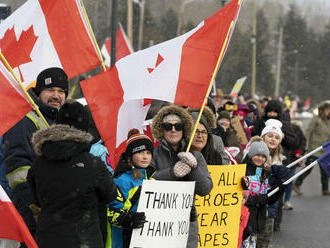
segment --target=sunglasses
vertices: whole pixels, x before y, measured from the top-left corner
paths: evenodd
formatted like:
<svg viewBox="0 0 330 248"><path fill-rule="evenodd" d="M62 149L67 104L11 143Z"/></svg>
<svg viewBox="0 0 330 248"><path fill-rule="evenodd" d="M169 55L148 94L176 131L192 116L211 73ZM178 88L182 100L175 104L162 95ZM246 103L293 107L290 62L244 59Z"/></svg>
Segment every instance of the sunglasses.
<svg viewBox="0 0 330 248"><path fill-rule="evenodd" d="M162 128L167 131L171 131L173 128L174 127L176 131L180 131L183 130L183 123L176 123L174 124L166 122L164 123L162 123Z"/></svg>

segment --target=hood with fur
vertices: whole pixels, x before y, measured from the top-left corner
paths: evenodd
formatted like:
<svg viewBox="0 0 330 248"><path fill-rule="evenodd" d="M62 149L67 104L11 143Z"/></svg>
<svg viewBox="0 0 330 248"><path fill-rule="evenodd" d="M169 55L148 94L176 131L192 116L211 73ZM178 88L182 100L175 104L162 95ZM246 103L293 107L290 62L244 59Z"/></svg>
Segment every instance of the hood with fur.
<svg viewBox="0 0 330 248"><path fill-rule="evenodd" d="M52 160L58 160L67 159L71 157L75 154L80 151L88 150L93 139L92 135L88 133L69 126L61 124L56 124L58 125L53 125L45 129L40 130L34 133L31 140L34 151L37 156L44 156Z"/></svg>
<svg viewBox="0 0 330 248"><path fill-rule="evenodd" d="M190 136L192 131L193 126L193 122L192 117L187 110L179 106L175 105L171 105L163 107L155 116L154 116L152 124L152 131L153 137L160 141L163 137L163 130L161 126L164 117L170 114L175 114L179 116L182 121L184 125L183 133L184 139L188 140Z"/></svg>

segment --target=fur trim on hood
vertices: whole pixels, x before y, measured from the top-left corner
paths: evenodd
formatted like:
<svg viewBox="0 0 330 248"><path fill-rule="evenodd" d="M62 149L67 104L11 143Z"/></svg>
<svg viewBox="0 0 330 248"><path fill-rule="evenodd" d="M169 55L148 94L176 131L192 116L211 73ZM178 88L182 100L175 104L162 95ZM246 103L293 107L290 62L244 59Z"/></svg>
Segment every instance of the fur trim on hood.
<svg viewBox="0 0 330 248"><path fill-rule="evenodd" d="M45 142L50 141L56 142L57 141L74 141L80 143L89 143L93 140L93 136L92 135L88 133L69 126L61 124L56 124L58 125L52 125L49 127L45 129L40 130L34 133L31 140L33 148L36 154L36 155L41 156L43 155L42 151L42 147Z"/></svg>
<svg viewBox="0 0 330 248"><path fill-rule="evenodd" d="M215 115L214 115L212 110L209 107L205 106L203 111L202 116L204 116L206 120L209 127L213 129L216 128L216 120ZM193 112L197 113L197 117L198 116L200 109L194 108L188 108L188 110L190 113L194 113Z"/></svg>
<svg viewBox="0 0 330 248"><path fill-rule="evenodd" d="M159 112L154 116L152 124L152 131L153 137L160 141L163 137L163 130L161 126L164 117L170 114L175 114L179 116L182 121L184 125L183 133L184 139L188 140L190 136L192 131L193 126L193 122L192 117L187 110L179 106L175 105L171 105L161 108Z"/></svg>

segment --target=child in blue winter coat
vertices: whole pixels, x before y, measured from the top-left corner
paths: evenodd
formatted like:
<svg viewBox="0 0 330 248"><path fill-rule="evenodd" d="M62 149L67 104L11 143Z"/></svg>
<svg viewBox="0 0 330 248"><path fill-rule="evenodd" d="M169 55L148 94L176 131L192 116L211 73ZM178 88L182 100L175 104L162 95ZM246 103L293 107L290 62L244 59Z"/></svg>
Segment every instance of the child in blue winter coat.
<svg viewBox="0 0 330 248"><path fill-rule="evenodd" d="M148 180L155 170L149 166L152 158L153 150L153 144L150 138L144 134L140 134L137 129L133 129L128 132L127 147L125 153L122 154L114 173L114 180L118 188L118 196L116 200L108 204L108 219L111 225L111 237L108 232L108 237L106 247L121 248L128 248L130 243L132 231L135 228L141 228L146 221L144 212L136 212L140 195L143 180Z"/></svg>

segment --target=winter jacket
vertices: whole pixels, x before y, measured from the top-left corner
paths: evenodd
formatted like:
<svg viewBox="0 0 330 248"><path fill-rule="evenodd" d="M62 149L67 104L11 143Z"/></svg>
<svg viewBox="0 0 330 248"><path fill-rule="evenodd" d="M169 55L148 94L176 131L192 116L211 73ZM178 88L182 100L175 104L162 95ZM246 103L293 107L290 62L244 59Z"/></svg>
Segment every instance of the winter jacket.
<svg viewBox="0 0 330 248"><path fill-rule="evenodd" d="M34 134L32 141L33 149L38 157L34 162L28 174L28 182L35 199L36 204L42 208L38 220L36 234L36 240L40 248L59 248L78 248L82 247L97 248L104 248L98 214L98 204L101 202L109 202L115 199L117 195L117 188L114 183L111 175L100 158L94 156L89 153L92 137L90 134L66 125L53 125L46 129L40 130Z"/></svg>
<svg viewBox="0 0 330 248"><path fill-rule="evenodd" d="M174 176L173 171L173 167L175 163L179 160L177 156L177 152L185 151L184 149L185 145L183 139L180 144L180 149L176 152L173 151L164 139L163 139L158 147L155 148L151 165L156 171L152 177L158 180L181 181L195 181L195 194L202 196L208 195L213 186L212 180L208 171L206 162L204 158L200 152L192 152L196 158L197 162L197 168L192 170L189 174L182 178L178 178ZM187 248L192 248L197 247L198 239L198 225L197 219L190 222L189 237L188 236ZM196 211L194 207L192 211Z"/></svg>
<svg viewBox="0 0 330 248"><path fill-rule="evenodd" d="M143 180L148 180L154 171L154 170L151 166L146 169L139 169L139 170L143 176L136 180L133 176L133 168L124 161L122 156L117 166L115 171L114 180L117 186L120 195L113 201L108 204L109 209L109 213L111 216L111 210L112 208L124 210L128 212L136 212L138 205ZM127 228L123 228L122 226L111 224L111 237L108 237L106 248L128 248L131 240L132 229Z"/></svg>
<svg viewBox="0 0 330 248"><path fill-rule="evenodd" d="M31 140L33 133L40 129L45 128L45 125L35 111L30 111L25 117L9 130L4 134L4 158L6 174L10 187L13 188L18 184L26 181L26 177L28 170L32 164L36 157L32 148L31 144ZM41 104L39 104L39 108L41 112L44 116L48 124L50 125L54 123L58 112L58 110L54 108Z"/></svg>
<svg viewBox="0 0 330 248"><path fill-rule="evenodd" d="M330 119L324 120L317 116L314 116L308 127L306 131L306 136L308 144L308 152L309 152L315 149L330 140ZM315 154L316 157L320 157L323 153L324 152L320 151Z"/></svg>
<svg viewBox="0 0 330 248"><path fill-rule="evenodd" d="M222 165L227 165L231 164L231 161L229 157L226 153L224 149L224 144L221 138L221 137L218 136L214 134L212 134L213 139L214 147L216 153L215 157L216 157L220 156L221 162L222 160Z"/></svg>
<svg viewBox="0 0 330 248"><path fill-rule="evenodd" d="M236 132L231 126L224 132L224 129L220 126L222 125L217 125L217 128L213 130L213 133L218 136L220 136L223 142L225 147L235 147L240 148L240 145ZM242 152L238 152L240 153L234 158L238 161L242 160Z"/></svg>
<svg viewBox="0 0 330 248"><path fill-rule="evenodd" d="M7 194L10 195L11 191L7 180L5 174L4 160L4 156L3 152L2 143L3 138L1 135L0 140L0 184Z"/></svg>
<svg viewBox="0 0 330 248"><path fill-rule="evenodd" d="M110 165L110 159L108 151L105 145L104 145L102 140L100 140L93 144L92 145L90 151L91 154L97 157L100 157L102 161L106 164L107 169L109 170L111 174L113 174L113 170L111 166Z"/></svg>
<svg viewBox="0 0 330 248"><path fill-rule="evenodd" d="M250 214L247 227L246 228L244 236L246 237L253 233L255 234L261 232L264 228L266 223L267 209L267 204L272 204L276 202L280 195L276 194L269 198L267 197L267 193L271 191L275 186L272 187L269 183L269 178L272 176L270 171L258 167L253 164L250 158L246 157L242 163L247 163L246 175L250 179L250 184L249 191L250 189L250 194L245 204L249 209Z"/></svg>

